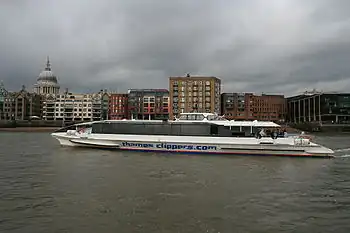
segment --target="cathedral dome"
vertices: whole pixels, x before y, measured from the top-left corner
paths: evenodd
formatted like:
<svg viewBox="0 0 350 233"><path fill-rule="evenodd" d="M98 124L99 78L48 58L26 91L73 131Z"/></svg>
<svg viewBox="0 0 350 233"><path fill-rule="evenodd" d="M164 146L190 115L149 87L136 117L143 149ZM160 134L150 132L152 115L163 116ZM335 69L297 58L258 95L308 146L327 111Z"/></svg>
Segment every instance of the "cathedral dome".
<svg viewBox="0 0 350 233"><path fill-rule="evenodd" d="M58 84L57 78L54 74L51 69L51 65L48 57L45 70L42 71L39 75L37 81L38 85L39 83L52 84Z"/></svg>

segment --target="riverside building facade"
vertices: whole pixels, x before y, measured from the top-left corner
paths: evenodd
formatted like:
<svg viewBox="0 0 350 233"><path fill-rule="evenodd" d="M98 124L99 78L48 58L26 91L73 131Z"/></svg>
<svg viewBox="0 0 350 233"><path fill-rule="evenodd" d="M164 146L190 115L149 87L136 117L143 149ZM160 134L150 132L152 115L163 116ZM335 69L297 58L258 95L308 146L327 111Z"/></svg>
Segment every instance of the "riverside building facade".
<svg viewBox="0 0 350 233"><path fill-rule="evenodd" d="M300 95L295 96L287 98L288 114L288 121L293 123L312 122L326 123L345 124L350 124L350 93L342 93L320 92L314 90L311 92L306 92Z"/></svg>
<svg viewBox="0 0 350 233"><path fill-rule="evenodd" d="M173 119L181 113L184 112L199 112L214 113L212 112L220 113L220 103L221 81L219 78L210 76L191 76L188 74L184 77L169 77L169 92L171 108L170 109L170 118Z"/></svg>
<svg viewBox="0 0 350 233"><path fill-rule="evenodd" d="M166 89L128 89L128 118L131 119L159 120L165 119L169 119L169 91Z"/></svg>
<svg viewBox="0 0 350 233"><path fill-rule="evenodd" d="M265 94L259 95L255 95L252 93L223 93L221 96L221 106L222 112L220 113L228 119L233 120L254 120L267 121L284 122L286 117L286 101L284 95L269 95Z"/></svg>

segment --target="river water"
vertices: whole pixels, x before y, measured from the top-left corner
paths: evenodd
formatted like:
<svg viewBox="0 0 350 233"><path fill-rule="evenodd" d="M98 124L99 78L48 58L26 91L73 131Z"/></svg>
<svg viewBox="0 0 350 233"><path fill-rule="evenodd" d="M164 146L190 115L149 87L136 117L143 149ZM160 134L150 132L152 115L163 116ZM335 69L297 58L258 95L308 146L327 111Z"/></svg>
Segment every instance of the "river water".
<svg viewBox="0 0 350 233"><path fill-rule="evenodd" d="M227 157L221 156L196 156L142 153L66 148L62 147L47 133L0 133L0 232L21 232L25 233L56 232L92 233L167 232L201 233L208 232L261 232L268 233L279 232L318 233L325 232L350 233L350 162L349 151L341 149L350 148L350 136L316 136L316 141L337 150L337 158L331 159L238 156Z"/></svg>

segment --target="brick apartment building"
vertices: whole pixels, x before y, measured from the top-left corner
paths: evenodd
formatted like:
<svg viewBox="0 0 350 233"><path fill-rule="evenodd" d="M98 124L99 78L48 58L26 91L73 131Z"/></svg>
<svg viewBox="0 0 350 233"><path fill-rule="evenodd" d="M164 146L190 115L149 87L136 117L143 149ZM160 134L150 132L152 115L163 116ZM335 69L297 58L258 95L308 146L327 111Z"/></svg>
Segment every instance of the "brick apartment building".
<svg viewBox="0 0 350 233"><path fill-rule="evenodd" d="M128 117L128 94L111 94L109 98L109 104L108 119L115 120L127 119Z"/></svg>
<svg viewBox="0 0 350 233"><path fill-rule="evenodd" d="M221 96L221 114L225 116L227 119L242 120L250 120L273 121L284 121L286 116L286 100L283 95L269 95L265 94L259 95L255 95L252 93L223 93Z"/></svg>
<svg viewBox="0 0 350 233"><path fill-rule="evenodd" d="M128 119L139 119L154 120L169 119L169 91L165 89L130 89L128 92Z"/></svg>
<svg viewBox="0 0 350 233"><path fill-rule="evenodd" d="M182 112L213 112L220 113L220 101L221 81L218 77L195 76L191 76L188 74L184 77L169 77L169 86L170 104L172 105L170 109L170 119L172 119L176 116Z"/></svg>

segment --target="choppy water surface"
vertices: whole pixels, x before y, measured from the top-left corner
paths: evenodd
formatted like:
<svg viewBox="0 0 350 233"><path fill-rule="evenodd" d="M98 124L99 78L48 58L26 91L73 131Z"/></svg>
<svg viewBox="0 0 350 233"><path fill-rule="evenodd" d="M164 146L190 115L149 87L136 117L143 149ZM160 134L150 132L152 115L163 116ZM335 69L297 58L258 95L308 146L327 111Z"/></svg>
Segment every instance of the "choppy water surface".
<svg viewBox="0 0 350 233"><path fill-rule="evenodd" d="M0 133L0 232L71 232L78 233L99 232L103 233L116 232L262 232L299 232L312 233L329 232L346 233L350 232L350 163L349 150L343 150L350 147L350 136L317 136L317 141L338 150L338 158L332 159L287 158L271 157L238 157L167 155L66 148L62 147L46 133Z"/></svg>

